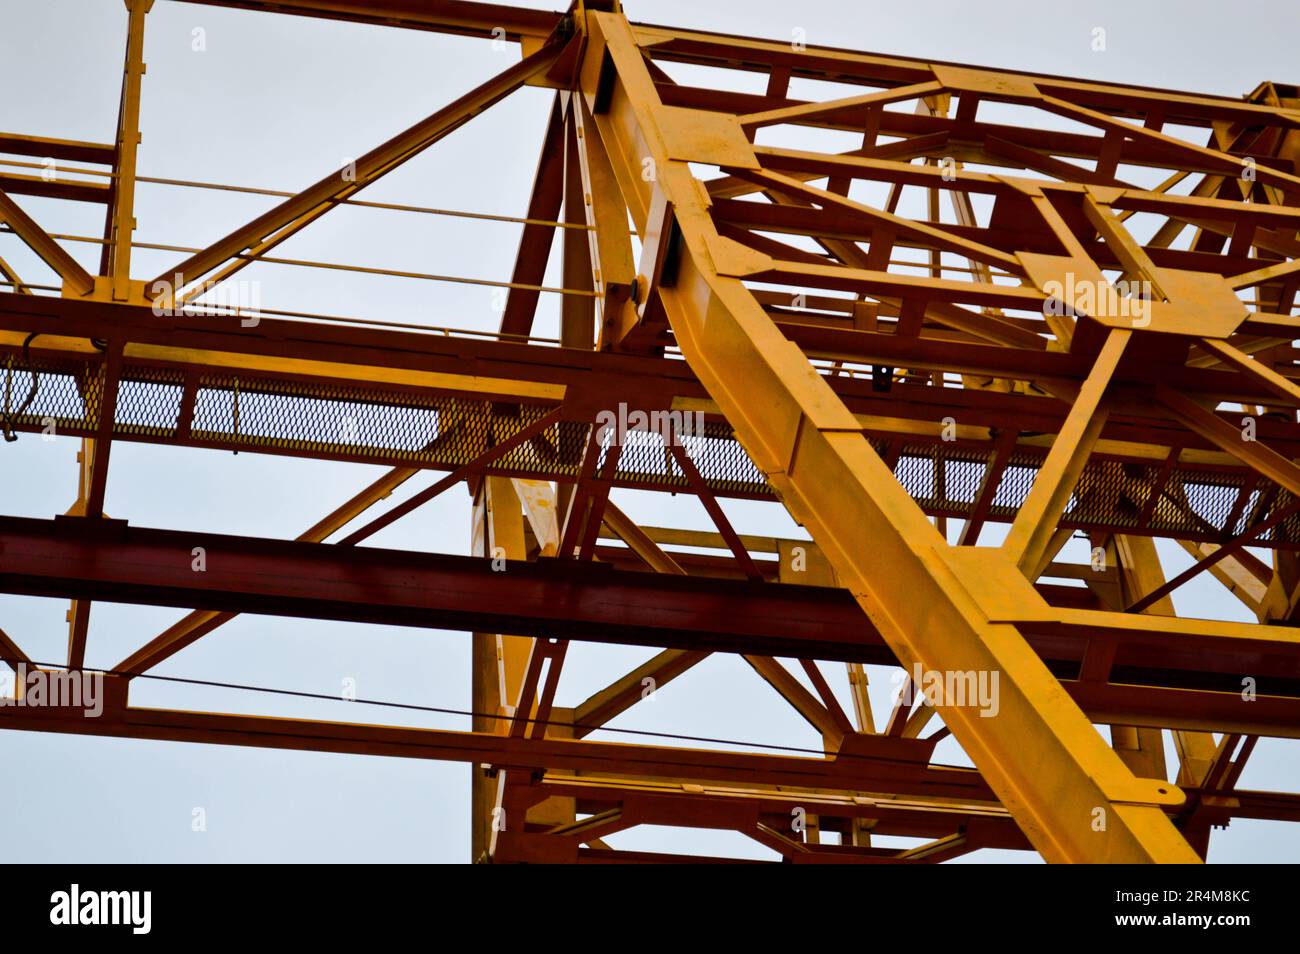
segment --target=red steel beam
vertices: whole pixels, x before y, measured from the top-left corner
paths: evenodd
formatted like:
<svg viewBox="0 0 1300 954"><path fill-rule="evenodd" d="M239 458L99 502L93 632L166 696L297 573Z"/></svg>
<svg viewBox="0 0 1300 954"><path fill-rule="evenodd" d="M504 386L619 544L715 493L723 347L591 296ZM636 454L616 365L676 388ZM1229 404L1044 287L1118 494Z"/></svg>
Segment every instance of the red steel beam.
<svg viewBox="0 0 1300 954"><path fill-rule="evenodd" d="M66 595L153 605L486 632L503 632L626 644L876 662L892 659L867 620L843 594L814 587L739 584L711 579L621 572L596 564L546 559L531 563L510 561L503 572L494 571L489 559L128 527L124 521L60 517L50 520L0 517L0 591L50 597ZM203 547L207 570L193 571L194 547Z"/></svg>
<svg viewBox="0 0 1300 954"><path fill-rule="evenodd" d="M5 153L105 165L112 165L115 159L115 145L111 143L98 143L33 136L21 134L0 132L0 153Z"/></svg>
<svg viewBox="0 0 1300 954"><path fill-rule="evenodd" d="M0 516L0 592L471 631L491 631L609 643L887 664L897 661L845 590L839 589L613 570L607 566L554 559L508 563L505 572L493 572L490 561L471 557L128 527L124 521L59 516L50 521ZM1143 618L1135 629L1108 627L1115 613L1067 611L1066 623L1021 623L1029 643L1061 679L1075 680L1090 643L1107 639L1117 646L1109 679L1069 684L1087 711L1123 712L1141 702L1140 711L1121 723L1193 724L1209 707L1259 734L1293 736L1300 730L1300 646L1280 629L1260 628L1258 638L1180 632L1177 621ZM1238 691L1243 674L1258 678L1259 699L1246 704ZM206 571L192 570L194 547L204 547Z"/></svg>

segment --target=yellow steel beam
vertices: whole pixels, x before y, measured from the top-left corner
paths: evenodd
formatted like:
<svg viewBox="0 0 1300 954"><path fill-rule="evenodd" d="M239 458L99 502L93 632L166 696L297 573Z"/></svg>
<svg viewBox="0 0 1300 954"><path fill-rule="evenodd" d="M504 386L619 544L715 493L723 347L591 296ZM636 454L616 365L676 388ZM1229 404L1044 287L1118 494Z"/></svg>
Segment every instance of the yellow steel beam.
<svg viewBox="0 0 1300 954"><path fill-rule="evenodd" d="M1300 385L1280 374L1270 367L1251 357L1250 354L1222 340L1205 338L1198 343L1213 356L1251 375L1263 386L1279 397L1289 405L1300 405Z"/></svg>
<svg viewBox="0 0 1300 954"><path fill-rule="evenodd" d="M831 101L806 103L739 116L741 126L752 128L781 123L796 123L816 118L837 110L866 107L882 107L891 104L943 92L944 86L936 81L927 81L873 93L843 98Z"/></svg>
<svg viewBox="0 0 1300 954"><path fill-rule="evenodd" d="M1030 580L1035 580L1054 554L1049 551L1049 544L1056 532L1058 522L1068 504L1076 483L1108 415L1104 400L1106 390L1133 332L1119 328L1110 333L1042 467L1003 544L1003 550Z"/></svg>
<svg viewBox="0 0 1300 954"><path fill-rule="evenodd" d="M1171 153L1182 156L1187 163L1201 163L1210 171L1238 177L1247 164L1241 159L1219 150L1197 146L1166 134L1112 117L1104 113L1068 102L1058 97L1048 95L1042 97L1039 103L1046 110L1117 135L1145 141L1154 144ZM1255 170L1259 182L1286 190L1293 194L1300 193L1300 177L1260 164Z"/></svg>
<svg viewBox="0 0 1300 954"><path fill-rule="evenodd" d="M795 346L783 338L740 280L719 273L735 251L717 233L709 217L707 193L690 172L690 161L737 165L740 146L726 128L704 116L669 120L631 29L621 16L593 12L588 21L596 26L582 66L581 83L608 151L627 157L646 156L655 164L655 181L641 181L627 204L653 213L645 221L660 223L670 214L681 237L680 260L670 283L657 288L682 351L797 520L808 526L840 575L903 663L938 672L1000 673L1000 714L990 719L945 697L940 713L1034 845L1050 861L1198 861L1159 806L1182 802L1176 787L1134 778L1011 625L996 621L1011 604L1028 611L1045 606L1010 560L999 552L949 548L864 439L860 427ZM617 76L596 95L606 54Z"/></svg>
<svg viewBox="0 0 1300 954"><path fill-rule="evenodd" d="M523 506L525 514L537 542L540 556L555 556L558 550L559 542L556 488L547 481L522 478L512 478L512 485Z"/></svg>
<svg viewBox="0 0 1300 954"><path fill-rule="evenodd" d="M561 726L551 725L553 699L567 643L505 634L476 634L471 687L477 713L497 713L509 719L484 720L480 715L476 721L489 731L536 739L562 737ZM573 799L553 798L529 808L521 818L509 818L506 785L519 782L518 772L502 772L494 783L475 767L471 792L475 803L474 832L486 839L482 847L491 855L502 832L521 828L526 824L571 824L575 819ZM475 551L495 559L526 560L523 505L511 478L489 477L483 480L471 544ZM549 658L545 685L540 683L542 665ZM489 708L478 709L480 702Z"/></svg>
<svg viewBox="0 0 1300 954"><path fill-rule="evenodd" d="M1092 194L1084 196L1083 211L1087 219L1123 265L1126 274L1147 282L1158 299L1167 301L1168 295L1161 286L1157 269L1146 252L1117 217L1110 207L1098 201Z"/></svg>
<svg viewBox="0 0 1300 954"><path fill-rule="evenodd" d="M1236 290L1244 289L1292 275L1300 271L1300 258L1285 262L1281 262L1248 272L1239 274L1227 279L1229 286Z"/></svg>
<svg viewBox="0 0 1300 954"><path fill-rule="evenodd" d="M6 224L54 271L63 279L65 290L80 296L89 293L94 287L94 278L12 200L4 191L0 189L0 221Z"/></svg>
<svg viewBox="0 0 1300 954"><path fill-rule="evenodd" d="M686 546L719 549L726 549L727 545L720 534L714 531L703 531L678 528L637 526L653 542L659 545ZM774 537L745 534L740 534L739 538L748 551L763 553L777 553L782 541ZM621 533L616 532L607 515L606 524L615 535L622 537ZM791 540L794 544L808 541Z"/></svg>
<svg viewBox="0 0 1300 954"><path fill-rule="evenodd" d="M18 274L9 263L0 256L0 278L2 278L12 286L14 291L20 294L32 294L30 288L23 283Z"/></svg>
<svg viewBox="0 0 1300 954"><path fill-rule="evenodd" d="M599 345L603 351L622 341L636 325L637 316L632 293L636 277L636 267L627 221L627 210L620 191L616 172L600 138L591 127L591 117L583 97L573 96L570 107L576 135L582 146L577 152L584 196L585 221L587 225L599 323Z"/></svg>
<svg viewBox="0 0 1300 954"><path fill-rule="evenodd" d="M559 55L562 43L549 43L511 67L356 160L354 165L331 174L148 282L145 292L149 298L169 297L247 249L257 247L281 230L308 216L351 196L499 101L551 66Z"/></svg>
<svg viewBox="0 0 1300 954"><path fill-rule="evenodd" d="M279 14L288 14L397 28L437 32L513 42L542 42L553 30L564 14L541 9L526 9L514 4L483 2L476 0L320 0L186 0L190 2Z"/></svg>
<svg viewBox="0 0 1300 954"><path fill-rule="evenodd" d="M585 225L588 221L591 199L584 180L582 153L583 143L579 135L579 121L573 110L573 96L560 94L570 101L565 120L563 157L563 216L565 223ZM562 284L564 288L590 292L596 291L600 267L599 260L594 258L593 234L584 234L585 229L569 228L562 230ZM594 296L563 295L560 304L560 339L563 346L590 350L594 346L596 335L596 301Z"/></svg>
<svg viewBox="0 0 1300 954"><path fill-rule="evenodd" d="M792 51L791 43L655 25L633 24L634 39L646 46L671 46L677 59L760 71L776 64L835 76L837 80L879 86L903 82L926 83L946 68L952 76L972 73L1024 89L1031 84L1086 100L1090 97L1113 105L1117 109L1159 109L1170 117L1198 118L1197 125L1208 125L1204 118L1207 112L1241 121L1279 121L1279 110L1273 106L1244 101L1239 97L1191 94L1176 90L1084 80L1018 70L991 69L975 65L943 63L933 60L810 45L801 51ZM1286 120L1293 128L1300 120L1293 110Z"/></svg>
<svg viewBox="0 0 1300 954"><path fill-rule="evenodd" d="M117 133L111 231L110 274L112 278L112 298L125 302L129 296L132 240L136 226L135 200L137 157L140 140L140 106L142 79L146 71L143 55L145 20L154 0L126 0L128 24L121 106Z"/></svg>
<svg viewBox="0 0 1300 954"><path fill-rule="evenodd" d="M1117 534L1112 540L1111 550L1118 566L1121 609L1162 585L1166 579L1152 539ZM1166 780L1168 776L1164 747L1163 728L1111 725L1112 745L1135 775ZM1172 600L1167 596L1147 607L1144 611L1154 615L1175 616Z"/></svg>
<svg viewBox="0 0 1300 954"><path fill-rule="evenodd" d="M179 288L172 288L172 300L175 308L194 301L232 276L258 260L272 261L265 258L266 254L283 243L331 210L337 203L331 202L316 207L252 245L205 278L182 293Z"/></svg>
<svg viewBox="0 0 1300 954"><path fill-rule="evenodd" d="M686 571L668 554L661 548L651 535L611 502L607 502L603 515L603 522L611 531L650 566L658 572L686 575ZM719 546L725 546L721 534L707 534L710 540L716 536Z"/></svg>
<svg viewBox="0 0 1300 954"><path fill-rule="evenodd" d="M1249 609L1258 616L1262 613L1268 588L1268 580L1271 573L1263 578L1251 569L1250 561L1258 559L1243 551L1208 567L1208 571ZM1193 542L1179 539L1178 544L1198 562L1212 555L1221 547L1217 544Z"/></svg>
<svg viewBox="0 0 1300 954"><path fill-rule="evenodd" d="M1219 416L1180 392L1163 385L1157 385L1155 395L1174 415L1190 428L1295 495L1300 497L1300 468L1287 458L1257 441L1246 439L1242 430L1230 424Z"/></svg>
<svg viewBox="0 0 1300 954"><path fill-rule="evenodd" d="M134 203L138 146L140 141L139 121L141 84L145 69L143 50L145 17L154 0L124 0L128 14L128 23L121 99L113 166L115 175L109 219L108 274L111 280L109 287L94 287L95 298L107 291L107 297L121 301L129 300L132 239L136 225ZM102 516L102 497L111 444L94 438L82 438L79 455L79 493L70 513L95 517ZM71 602L67 617L69 632L67 658L69 668L80 668L84 663L91 605L90 600L76 599ZM113 416L116 403L114 399L98 413ZM101 433L112 434L112 419L100 424ZM119 367L122 355L119 350L113 359L115 367ZM109 382L106 375L105 384L116 389L116 382Z"/></svg>
<svg viewBox="0 0 1300 954"><path fill-rule="evenodd" d="M0 628L0 661L15 665L24 664L31 666L32 661L21 649L17 644L4 630Z"/></svg>
<svg viewBox="0 0 1300 954"><path fill-rule="evenodd" d="M312 360L260 354L186 348L132 342L125 345L122 356L127 360L175 362L198 365L235 375L242 371L297 374L313 377L335 379L339 384L363 382L426 389L465 392L476 396L489 395L532 401L562 401L566 395L566 386L537 380L409 369L357 363ZM81 356L98 354L97 348L85 338L41 334L39 349ZM24 332L0 332L0 345L20 347L27 336Z"/></svg>
<svg viewBox="0 0 1300 954"><path fill-rule="evenodd" d="M583 738L654 692L705 659L710 653L699 651L670 649L663 651L590 696L573 710L574 738Z"/></svg>
<svg viewBox="0 0 1300 954"><path fill-rule="evenodd" d="M800 197L821 206L849 211L873 223L873 227L889 231L895 235L929 243L932 249L962 254L971 259L1000 267L1014 274L1021 274L1024 268L1015 256L976 242L965 239L942 228L883 211L827 190L815 187L786 175L767 170L737 173L767 188Z"/></svg>

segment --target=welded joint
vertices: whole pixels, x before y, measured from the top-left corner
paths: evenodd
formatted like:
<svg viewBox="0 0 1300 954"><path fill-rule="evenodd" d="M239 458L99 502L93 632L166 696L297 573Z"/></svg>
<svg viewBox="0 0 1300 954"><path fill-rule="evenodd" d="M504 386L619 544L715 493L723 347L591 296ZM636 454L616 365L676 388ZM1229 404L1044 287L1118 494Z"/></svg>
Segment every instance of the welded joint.
<svg viewBox="0 0 1300 954"><path fill-rule="evenodd" d="M1180 787L1170 782L1132 777L1126 780L1121 778L1100 779L1094 776L1093 780L1109 804L1145 808L1174 809L1186 804L1186 795Z"/></svg>
<svg viewBox="0 0 1300 954"><path fill-rule="evenodd" d="M949 94L965 94L985 96L1003 101L1033 103L1041 100L1044 96L1032 78L1012 73L968 67L943 64L931 64L931 70L934 77Z"/></svg>
<svg viewBox="0 0 1300 954"><path fill-rule="evenodd" d="M766 254L727 237L719 236L711 236L708 245L708 256L716 272L720 277L735 278L744 278L768 272L774 268L774 260Z"/></svg>
<svg viewBox="0 0 1300 954"><path fill-rule="evenodd" d="M761 168L752 144L746 135L737 116L733 114L661 105L654 106L654 117L670 159L713 166L756 170Z"/></svg>
<svg viewBox="0 0 1300 954"><path fill-rule="evenodd" d="M999 548L954 547L943 545L935 548L935 553L950 575L950 589L958 586L987 623L1051 622L1060 618L1060 612L1048 604L1032 583Z"/></svg>
<svg viewBox="0 0 1300 954"><path fill-rule="evenodd" d="M114 278L110 276L93 276L93 285L86 293L80 293L65 285L62 297L70 297L93 301L118 303L146 307L153 307L153 303L146 293L146 282L142 280L130 280L127 284L127 297L114 297ZM157 308L160 313L167 314L167 309L173 307L173 301L169 298L158 303Z"/></svg>

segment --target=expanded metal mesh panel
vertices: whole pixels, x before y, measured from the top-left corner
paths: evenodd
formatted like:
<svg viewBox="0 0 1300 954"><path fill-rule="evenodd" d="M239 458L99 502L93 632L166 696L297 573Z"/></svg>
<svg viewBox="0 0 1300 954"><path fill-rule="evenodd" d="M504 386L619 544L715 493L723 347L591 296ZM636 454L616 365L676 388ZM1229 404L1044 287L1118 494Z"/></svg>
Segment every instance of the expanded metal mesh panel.
<svg viewBox="0 0 1300 954"><path fill-rule="evenodd" d="M191 425L184 430L186 379L181 369L126 364L118 391L114 434L125 438L191 441L202 445L388 462L450 470L465 465L552 411L555 405L485 400L364 386L351 387L206 374L197 379ZM1174 467L1154 503L1148 499L1164 468L1160 462L1093 458L1085 466L1062 519L1070 527L1135 530L1221 540L1242 534L1292 502L1290 495L1241 471ZM18 351L0 356L0 406L20 430L39 431L53 425L59 434L93 434L102 397L103 357L61 360L32 357L38 390L22 415L16 413L33 381L32 370ZM956 443L912 441L898 448L896 440L875 436L870 444L883 458L898 453L893 472L903 487L926 512L962 517L970 514L984 480L993 451ZM715 494L750 497L775 495L726 422L713 421L677 431L695 466ZM586 423L566 421L554 425L491 463L490 471L569 481L578 477L591 429ZM620 486L689 491L690 484L657 430L624 432L614 482ZM987 519L1012 520L1028 496L1045 451L1023 448L1014 453L998 482ZM1260 546L1300 546L1299 513L1257 537ZM613 443L607 435L597 466L604 466Z"/></svg>
<svg viewBox="0 0 1300 954"><path fill-rule="evenodd" d="M17 354L5 355L0 367L0 407L16 426L28 429L42 430L52 423L57 432L85 433L94 429L96 422L95 417L102 392L102 381L98 362L33 359L29 365ZM24 412L17 413L26 400L35 373L36 393Z"/></svg>
<svg viewBox="0 0 1300 954"><path fill-rule="evenodd" d="M1265 516L1261 511L1266 511L1270 498L1266 492L1257 487L1247 492L1246 499L1240 509L1240 512L1228 534L1234 536L1243 533L1247 527L1255 525Z"/></svg>
<svg viewBox="0 0 1300 954"><path fill-rule="evenodd" d="M280 382L271 383L220 376L201 378L195 401L192 436L199 441L217 441L256 448L290 449L329 455L404 461L452 469L470 462L553 410L553 406L464 399L459 397L408 393L372 388L348 388ZM494 461L495 469L552 475L576 473L586 429L555 425Z"/></svg>
<svg viewBox="0 0 1300 954"><path fill-rule="evenodd" d="M1013 517L1028 494L1042 461L1041 456L1028 454L1023 452L1012 453L998 485L990 510L990 517L1006 519Z"/></svg>
<svg viewBox="0 0 1300 954"><path fill-rule="evenodd" d="M907 492L915 498L933 495L934 485L933 473L934 469L934 462L928 455L924 456L908 452L908 448L904 448L894 467L895 477Z"/></svg>
<svg viewBox="0 0 1300 954"><path fill-rule="evenodd" d="M977 449L972 449L966 453L950 455L943 463L942 476L943 504L967 512L975 503L985 474L988 468L988 454Z"/></svg>
<svg viewBox="0 0 1300 954"><path fill-rule="evenodd" d="M1175 467L1152 515L1150 525L1153 529L1199 533L1216 532L1224 529L1242 489L1244 475L1212 471L1194 470ZM1239 520L1226 530L1232 535L1243 523ZM1246 507L1241 517L1248 519L1253 507Z"/></svg>
<svg viewBox="0 0 1300 954"><path fill-rule="evenodd" d="M1137 527L1160 467L1127 461L1092 459L1083 469L1066 513L1070 520L1081 523L1103 523L1117 528Z"/></svg>
<svg viewBox="0 0 1300 954"><path fill-rule="evenodd" d="M151 368L132 368L123 377L119 384L115 420L115 432L122 435L174 436L179 418L184 388L184 376L181 372Z"/></svg>
<svg viewBox="0 0 1300 954"><path fill-rule="evenodd" d="M735 437L732 428L725 423L713 422L694 429L695 433L678 433L677 439L706 483L717 493L756 495L771 493L766 480ZM689 489L689 482L677 463L662 433L654 430L631 430L621 435L607 434L598 465L603 468L618 436L621 448L614 477L614 482L624 486L646 486Z"/></svg>
<svg viewBox="0 0 1300 954"><path fill-rule="evenodd" d="M945 512L967 513L974 504L988 463L989 453L984 449L942 444L904 444L894 469L895 475L906 491L926 509Z"/></svg>
<svg viewBox="0 0 1300 954"><path fill-rule="evenodd" d="M1285 544L1293 545L1300 541L1300 513L1295 513L1288 517L1275 527L1261 535L1259 542L1263 544L1271 543L1275 545ZM1292 507L1296 502L1296 498L1287 491L1283 490L1278 493L1272 508L1274 512Z"/></svg>

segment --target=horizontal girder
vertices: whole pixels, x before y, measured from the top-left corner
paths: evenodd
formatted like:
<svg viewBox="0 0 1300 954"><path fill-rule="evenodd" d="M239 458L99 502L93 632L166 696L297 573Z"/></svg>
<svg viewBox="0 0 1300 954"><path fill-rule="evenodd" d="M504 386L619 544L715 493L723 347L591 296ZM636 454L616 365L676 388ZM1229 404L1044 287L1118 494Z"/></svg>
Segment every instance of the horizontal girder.
<svg viewBox="0 0 1300 954"><path fill-rule="evenodd" d="M503 570L483 558L129 527L122 521L61 517L51 521L0 517L0 592L443 629L480 631L647 646L897 665L896 658L844 589L633 572L569 560L505 561ZM1207 708L1261 733L1293 736L1300 732L1300 631L1287 627L1262 627L1060 608L1055 618L1022 622L1028 641L1089 711L1113 712L1136 707L1143 723L1198 725ZM150 645L151 665L189 645L201 632L185 633ZM1247 703L1238 692L1244 675L1257 679L1259 697ZM1111 647L1110 668L1096 676L1088 659ZM119 668L134 673L143 650ZM201 548L204 570L195 571L196 548ZM1136 686L1168 690L1147 697Z"/></svg>

